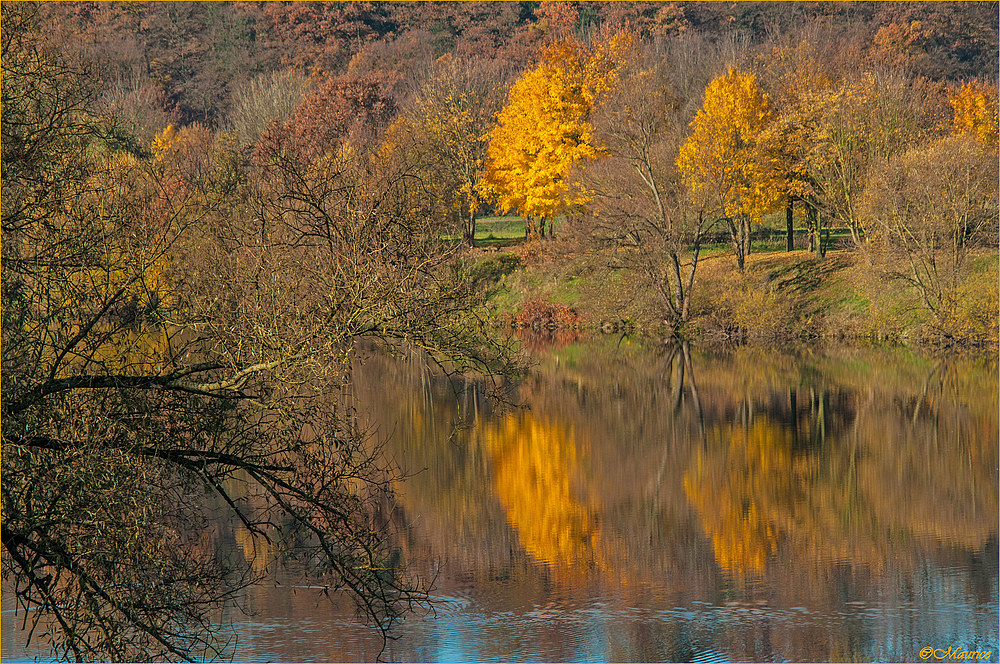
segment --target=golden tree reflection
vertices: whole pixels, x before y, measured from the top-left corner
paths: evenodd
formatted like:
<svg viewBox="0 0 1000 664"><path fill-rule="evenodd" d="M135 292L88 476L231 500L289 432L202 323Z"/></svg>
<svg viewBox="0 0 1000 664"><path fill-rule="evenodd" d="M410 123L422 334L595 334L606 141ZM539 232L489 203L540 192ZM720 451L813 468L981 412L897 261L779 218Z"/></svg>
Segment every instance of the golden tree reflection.
<svg viewBox="0 0 1000 664"><path fill-rule="evenodd" d="M952 561L957 555L984 560L996 538L997 386L995 360L952 358L944 362L896 349L834 349L822 355L794 356L743 348L722 355L693 354L680 366L681 355L610 339L605 346L580 343L542 355L535 371L518 384L517 400L530 406L524 413L498 412L476 397L475 384L432 379L411 366L385 361L365 381L363 396L382 417L381 430L395 432L390 442L411 477L399 488L406 519L415 534L408 559L436 556L461 571L460 584L517 580L543 592L553 580L562 593L597 585L641 600L650 593L677 592L679 597L711 597L734 586L779 588L789 606L843 601L832 589L847 575L861 583L882 583L887 570L915 573L930 561Z"/></svg>
<svg viewBox="0 0 1000 664"><path fill-rule="evenodd" d="M236 543L245 560L250 561L253 571L259 574L266 574L275 558L275 548L270 541L254 536L250 531L243 527L238 527L234 532Z"/></svg>
<svg viewBox="0 0 1000 664"><path fill-rule="evenodd" d="M721 444L710 444L707 450L697 449L692 467L684 475L683 483L686 496L698 512L705 530L711 539L716 559L721 568L739 575L763 573L769 556L775 552L781 533L776 515L795 501L797 468L792 454L793 438L791 431L774 425L765 417L759 417L747 429L722 427L715 430Z"/></svg>
<svg viewBox="0 0 1000 664"><path fill-rule="evenodd" d="M573 482L580 474L580 461L572 430L553 421L539 420L528 412L507 416L501 423L487 427L483 432L485 445L492 458L496 491L509 521L515 528L526 551L536 559L552 565L562 573L589 567L595 564L594 550L599 538L597 524L590 512L573 492Z"/></svg>

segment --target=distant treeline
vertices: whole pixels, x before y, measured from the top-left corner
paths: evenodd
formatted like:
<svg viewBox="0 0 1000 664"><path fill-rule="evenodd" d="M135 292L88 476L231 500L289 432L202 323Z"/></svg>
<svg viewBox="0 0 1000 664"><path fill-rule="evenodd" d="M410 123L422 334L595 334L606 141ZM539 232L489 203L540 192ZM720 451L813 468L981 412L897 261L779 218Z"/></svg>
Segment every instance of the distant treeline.
<svg viewBox="0 0 1000 664"><path fill-rule="evenodd" d="M308 75L381 72L412 80L443 54L498 61L517 72L536 60L540 46L555 33L585 36L601 30L627 29L648 38L688 32L714 37L736 33L751 44L762 45L823 26L838 50L893 65L905 65L912 73L943 81L997 75L998 5L994 2L544 2L82 2L46 3L39 16L48 33L68 50L82 50L104 65L109 80L119 79L128 94L167 115L167 121L185 125L195 121L214 126L224 121L245 87L257 76L289 67Z"/></svg>

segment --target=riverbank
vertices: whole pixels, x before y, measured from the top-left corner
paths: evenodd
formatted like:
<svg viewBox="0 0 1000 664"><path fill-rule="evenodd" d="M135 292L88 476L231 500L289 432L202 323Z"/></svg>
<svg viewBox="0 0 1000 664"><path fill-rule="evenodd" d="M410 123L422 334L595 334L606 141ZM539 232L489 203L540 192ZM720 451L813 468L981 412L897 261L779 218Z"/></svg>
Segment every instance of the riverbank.
<svg viewBox="0 0 1000 664"><path fill-rule="evenodd" d="M706 341L771 342L825 338L938 346L997 347L998 311L998 253L996 249L971 250L950 314L935 318L922 304L917 290L901 279L892 279L872 267L863 252L844 247L832 249L823 259L804 249L789 252L766 247L750 255L745 273L740 275L727 246L719 245L703 250L694 289L691 320L682 332L688 338ZM492 293L490 299L497 321L523 327L588 329L610 331L625 329L656 335L666 331L657 294L636 271L611 264L602 256L577 250L571 239L557 239L475 249L471 254Z"/></svg>

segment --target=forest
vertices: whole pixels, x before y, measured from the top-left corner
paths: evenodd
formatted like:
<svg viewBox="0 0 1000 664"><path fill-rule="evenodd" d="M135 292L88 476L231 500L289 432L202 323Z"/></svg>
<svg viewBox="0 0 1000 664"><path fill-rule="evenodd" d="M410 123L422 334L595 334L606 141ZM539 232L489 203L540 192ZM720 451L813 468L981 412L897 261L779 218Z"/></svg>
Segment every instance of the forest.
<svg viewBox="0 0 1000 664"><path fill-rule="evenodd" d="M261 577L253 565L214 556L220 512L240 521L253 546L281 549L329 588L353 596L364 619L388 639L402 614L426 605L428 584L397 563L388 545L394 476L350 398L361 343L391 354L420 351L450 374L473 373L499 384L525 368L520 350L540 335L604 328L677 340L768 345L834 337L996 352L998 317L998 4L994 2L544 2L150 2L6 3L2 5L2 527L4 583L28 627L65 659L201 659L225 656L229 644L218 636L218 611Z"/></svg>

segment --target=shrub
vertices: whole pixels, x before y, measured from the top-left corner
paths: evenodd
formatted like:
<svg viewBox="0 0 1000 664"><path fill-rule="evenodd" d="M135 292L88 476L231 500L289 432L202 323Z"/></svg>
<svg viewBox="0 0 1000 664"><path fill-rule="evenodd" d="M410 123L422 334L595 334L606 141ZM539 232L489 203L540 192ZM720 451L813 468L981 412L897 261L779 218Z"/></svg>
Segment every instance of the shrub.
<svg viewBox="0 0 1000 664"><path fill-rule="evenodd" d="M708 318L705 331L709 336L718 336L737 341L776 339L790 336L793 332L791 303L765 276L748 270L744 273L733 271L723 276L717 284L715 293L709 295Z"/></svg>
<svg viewBox="0 0 1000 664"><path fill-rule="evenodd" d="M973 274L964 279L955 289L943 294L942 299L943 304L932 321L921 332L921 336L924 341L939 345L983 345L997 342L998 311L1000 306L995 272Z"/></svg>
<svg viewBox="0 0 1000 664"><path fill-rule="evenodd" d="M470 269L470 278L475 286L496 282L524 265L517 255L507 253L491 255L478 262Z"/></svg>
<svg viewBox="0 0 1000 664"><path fill-rule="evenodd" d="M519 326L526 327L572 327L579 325L579 318L576 310L561 304L556 304L539 300L530 300L524 304L514 317L514 323Z"/></svg>

